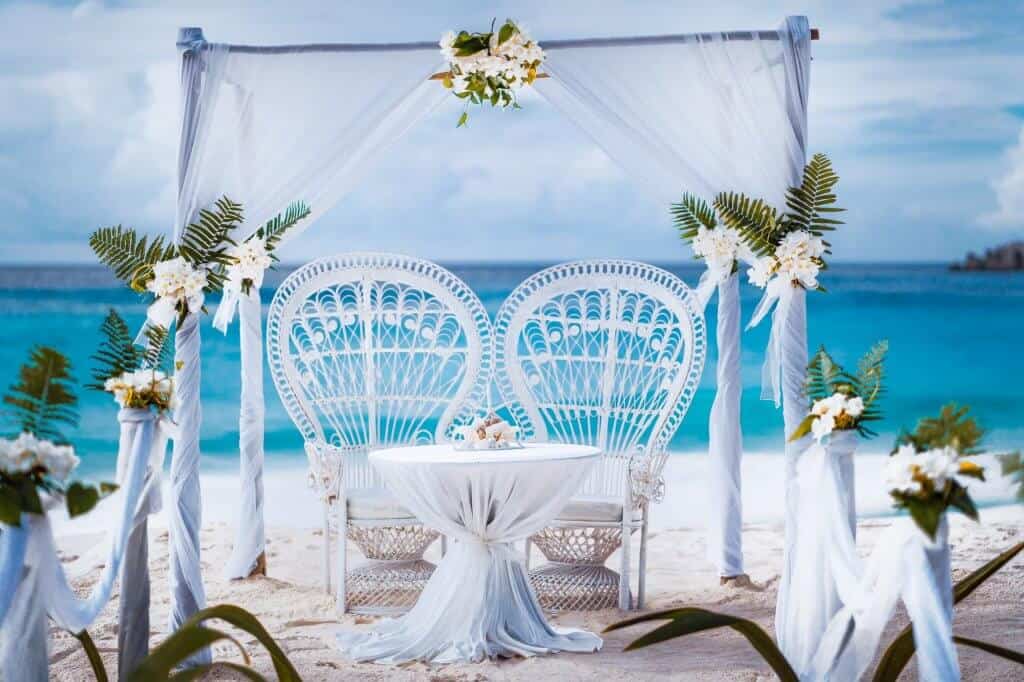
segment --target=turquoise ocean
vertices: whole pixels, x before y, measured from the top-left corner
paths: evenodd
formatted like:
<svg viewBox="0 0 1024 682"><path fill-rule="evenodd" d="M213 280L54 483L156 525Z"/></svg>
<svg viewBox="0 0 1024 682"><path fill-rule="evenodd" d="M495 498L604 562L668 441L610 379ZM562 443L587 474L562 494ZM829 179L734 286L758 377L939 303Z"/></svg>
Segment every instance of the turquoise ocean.
<svg viewBox="0 0 1024 682"><path fill-rule="evenodd" d="M829 292L808 295L810 349L825 343L840 362L852 364L875 341L886 337L890 343L888 393L878 439L866 448L879 452L887 450L901 427L912 427L918 417L935 414L942 404L953 400L968 404L988 431L991 450L1024 448L1024 274L956 273L941 265L837 264L821 278ZM90 358L99 341L98 327L107 311L114 307L134 326L142 323L146 306L140 298L115 282L103 268L90 266L7 266L0 270L0 387L9 386L32 344L52 345L71 357L77 377L88 381ZM237 326L222 336L206 320L203 330L202 441L203 471L234 471L237 466L237 414L240 382ZM760 372L769 323L743 334L743 426L746 451L752 456L782 451L781 412L760 398ZM117 438L116 407L109 395L82 390L81 424L71 435L82 460L81 472L88 477L107 477L113 472ZM546 264L446 264L477 293L492 317L512 288ZM706 312L711 341L702 385L673 444L673 452L682 457L707 450L707 415L714 396L714 300ZM300 466L305 460L301 442L266 375L266 445L268 466ZM693 264L661 265L695 286L701 270ZM266 306L289 268L283 266L269 275L262 295ZM761 294L754 287L742 286L743 320L747 321Z"/></svg>

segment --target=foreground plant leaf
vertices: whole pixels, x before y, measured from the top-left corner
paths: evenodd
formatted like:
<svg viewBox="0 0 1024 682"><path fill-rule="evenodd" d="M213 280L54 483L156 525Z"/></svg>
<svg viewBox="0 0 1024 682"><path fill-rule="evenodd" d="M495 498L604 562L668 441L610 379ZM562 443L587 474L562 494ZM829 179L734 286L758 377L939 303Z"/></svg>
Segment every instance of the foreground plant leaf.
<svg viewBox="0 0 1024 682"><path fill-rule="evenodd" d="M916 648L913 640L912 627L908 626L899 634L886 650L882 656L873 678L873 682L895 682L914 654ZM957 604L968 596L1024 549L1024 541L1010 548L970 574L954 586L953 595L953 603Z"/></svg>
<svg viewBox="0 0 1024 682"><path fill-rule="evenodd" d="M108 682L108 677L102 659L94 642L88 632L84 630L82 632L74 635L80 642L84 650L97 682Z"/></svg>
<svg viewBox="0 0 1024 682"><path fill-rule="evenodd" d="M953 639L956 643L978 649L994 655L1002 657L1020 664L1024 665L1024 653L981 641L954 635Z"/></svg>
<svg viewBox="0 0 1024 682"><path fill-rule="evenodd" d="M150 652L135 670L127 675L128 682L143 682L168 679L172 670L193 655L220 640L228 640L235 644L242 654L247 665L251 661L242 644L226 633L215 629L202 626L190 619L183 626Z"/></svg>
<svg viewBox="0 0 1024 682"><path fill-rule="evenodd" d="M725 627L730 627L744 636L783 682L798 682L798 677L782 653L769 635L758 625L752 621L693 607L686 607L643 615L615 623L607 627L603 632L609 632L645 622L651 621L670 620L668 622L627 645L625 650L630 651L679 637L707 630Z"/></svg>

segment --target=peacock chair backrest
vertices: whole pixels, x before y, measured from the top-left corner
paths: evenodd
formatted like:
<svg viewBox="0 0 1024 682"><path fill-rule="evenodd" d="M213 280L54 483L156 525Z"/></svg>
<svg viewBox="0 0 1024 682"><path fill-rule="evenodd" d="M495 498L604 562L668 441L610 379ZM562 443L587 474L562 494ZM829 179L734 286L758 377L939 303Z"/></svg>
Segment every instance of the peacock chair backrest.
<svg viewBox="0 0 1024 682"><path fill-rule="evenodd" d="M524 435L534 439L595 445L604 453L580 494L622 499L628 489L631 457L641 450L663 457L691 402L699 382L705 358L705 326L694 292L672 273L641 263L617 260L587 260L558 265L532 275L509 296L497 315L495 327L498 388Z"/></svg>
<svg viewBox="0 0 1024 682"><path fill-rule="evenodd" d="M308 451L342 453L346 488L380 487L381 482L366 460L367 452L376 448L439 441L449 437L454 424L468 419L485 404L493 367L493 341L490 321L477 296L453 273L429 261L391 254L359 253L322 258L291 272L275 293L268 316L268 358L276 388L289 414L306 441Z"/></svg>

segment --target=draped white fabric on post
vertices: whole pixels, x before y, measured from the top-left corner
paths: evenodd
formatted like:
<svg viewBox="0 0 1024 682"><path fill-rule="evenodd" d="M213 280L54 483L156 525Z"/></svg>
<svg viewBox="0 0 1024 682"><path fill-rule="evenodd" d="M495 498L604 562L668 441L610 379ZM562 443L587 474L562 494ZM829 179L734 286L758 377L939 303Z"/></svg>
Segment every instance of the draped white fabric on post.
<svg viewBox="0 0 1024 682"><path fill-rule="evenodd" d="M599 649L603 641L591 632L549 626L533 591L522 559L511 546L545 527L577 491L599 455L597 448L557 444L527 444L524 449L462 452L445 445L400 448L372 453L369 459L388 487L425 525L438 530L453 541L412 610L397 619L379 622L371 632L338 634L340 648L356 660L396 664L418 660L441 664L507 656L530 656L560 651L591 652Z"/></svg>
<svg viewBox="0 0 1024 682"><path fill-rule="evenodd" d="M797 596L787 601L791 611L784 620L786 629L785 636L780 638L780 646L787 659L800 675L809 670L814 655L831 620L842 606L835 583L834 566L838 564L842 571L855 557L854 530L851 526L852 490L848 484L857 437L854 431L837 431L823 443L815 443L802 456L797 465L798 511L800 523L796 530L792 552L793 561L785 567L793 573L782 577ZM843 550L835 555L836 546ZM833 536L842 538L838 542Z"/></svg>
<svg viewBox="0 0 1024 682"><path fill-rule="evenodd" d="M711 460L710 506L708 547L710 560L714 562L721 576L737 576L744 573L742 546L742 498L741 477L742 437L740 414L742 391L740 333L740 300L738 275L732 274L717 286L718 297L716 338L717 353L716 393L709 419L709 453Z"/></svg>
<svg viewBox="0 0 1024 682"><path fill-rule="evenodd" d="M242 400L239 420L240 472L240 498L235 544L225 572L227 578L245 578L251 574L260 556L265 550L263 469L264 459L264 418L265 410L263 388L261 303L259 290L255 285L249 295L241 294L238 299L240 328Z"/></svg>
<svg viewBox="0 0 1024 682"><path fill-rule="evenodd" d="M843 607L831 621L811 665L801 678L811 680L859 680L874 659L880 639L901 597L912 625L920 680L956 681L961 678L952 635L952 590L949 566L948 525L944 516L935 540L929 539L908 516L898 520L881 537L862 570L850 534L834 534L833 556L847 559L833 563L833 574Z"/></svg>
<svg viewBox="0 0 1024 682"><path fill-rule="evenodd" d="M80 599L69 584L57 552L48 515L23 514L21 528L3 527L0 561L0 646L0 680L38 680L47 678L47 614L60 627L74 633L80 632L92 623L107 603L119 574L130 534L139 515L148 513L154 482L147 483L146 470L158 459L153 440L166 444L155 414L148 410L124 409L119 414L119 420L132 431L131 437L122 439L118 459L119 509L103 571L86 599ZM58 500L49 499L47 508L55 506Z"/></svg>

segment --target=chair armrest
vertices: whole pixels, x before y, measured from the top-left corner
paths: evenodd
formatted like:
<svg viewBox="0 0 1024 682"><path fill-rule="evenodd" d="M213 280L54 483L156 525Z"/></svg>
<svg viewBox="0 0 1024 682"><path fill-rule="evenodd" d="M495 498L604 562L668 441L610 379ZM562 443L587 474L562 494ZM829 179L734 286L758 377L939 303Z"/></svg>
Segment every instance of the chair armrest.
<svg viewBox="0 0 1024 682"><path fill-rule="evenodd" d="M320 441L306 441L305 448L310 468L308 479L308 486L316 491L323 501L328 504L332 504L340 498L344 479L344 460L347 449L329 445Z"/></svg>
<svg viewBox="0 0 1024 682"><path fill-rule="evenodd" d="M633 504L640 508L651 502L661 502L665 493L665 483L662 472L667 456L667 451L660 449L655 450L639 446L631 456L629 462L629 482Z"/></svg>

